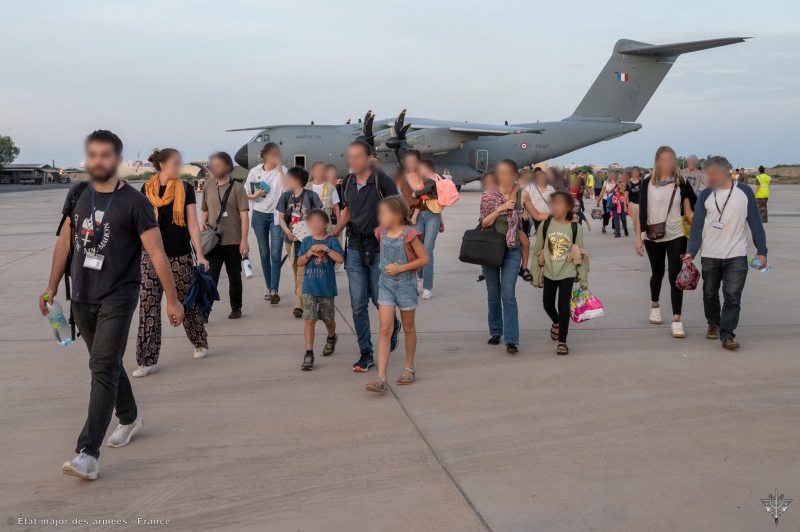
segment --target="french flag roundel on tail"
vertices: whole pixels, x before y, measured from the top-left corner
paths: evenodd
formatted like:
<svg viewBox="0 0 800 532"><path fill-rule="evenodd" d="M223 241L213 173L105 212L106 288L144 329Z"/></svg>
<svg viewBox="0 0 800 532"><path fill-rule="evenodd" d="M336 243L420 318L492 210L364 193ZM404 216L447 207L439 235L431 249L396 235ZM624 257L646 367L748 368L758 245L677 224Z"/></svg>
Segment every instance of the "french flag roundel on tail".
<svg viewBox="0 0 800 532"><path fill-rule="evenodd" d="M615 72L618 81L625 82L629 81L629 74L627 73L619 72Z"/></svg>

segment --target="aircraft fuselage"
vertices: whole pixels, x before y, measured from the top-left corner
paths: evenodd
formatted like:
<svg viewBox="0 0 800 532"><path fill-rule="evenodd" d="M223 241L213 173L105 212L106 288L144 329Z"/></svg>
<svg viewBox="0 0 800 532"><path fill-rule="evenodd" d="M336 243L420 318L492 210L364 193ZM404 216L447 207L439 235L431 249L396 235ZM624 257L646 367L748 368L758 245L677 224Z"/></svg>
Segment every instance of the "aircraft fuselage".
<svg viewBox="0 0 800 532"><path fill-rule="evenodd" d="M566 154L580 148L617 137L641 128L641 124L621 122L613 120L569 120L517 125L544 128L543 133L525 133L501 136L486 136L465 143L458 149L439 154L423 154L433 160L439 173L449 172L457 184L466 184L479 178L503 159L514 159L520 166L533 165ZM235 160L241 166L251 168L261 164L260 150L268 141L279 145L284 165L309 167L316 160L335 165L341 177L347 173L346 151L348 146L362 132L360 124L340 125L293 125L269 127L261 131L237 152ZM386 170L390 172L398 164L393 151L378 151ZM408 122L413 124L414 118L407 118Z"/></svg>

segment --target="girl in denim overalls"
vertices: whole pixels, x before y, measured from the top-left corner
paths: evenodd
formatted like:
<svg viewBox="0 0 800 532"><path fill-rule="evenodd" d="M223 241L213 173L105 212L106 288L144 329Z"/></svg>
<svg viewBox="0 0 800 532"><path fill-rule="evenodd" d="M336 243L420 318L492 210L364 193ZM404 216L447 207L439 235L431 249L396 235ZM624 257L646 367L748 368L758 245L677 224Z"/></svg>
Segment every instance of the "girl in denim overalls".
<svg viewBox="0 0 800 532"><path fill-rule="evenodd" d="M387 392L386 375L390 350L390 342L394 326L395 308L399 307L402 325L405 330L406 361L403 373L397 381L398 385L407 385L412 383L415 377L414 360L416 345L415 310L418 305L418 294L416 278L416 272L430 262L421 239L422 234L410 227L411 212L406 201L401 196L390 196L380 201L378 216L380 225L374 232L380 244L380 266L382 271L379 283L378 304L379 310L380 332L378 347L378 378L365 386L368 391Z"/></svg>

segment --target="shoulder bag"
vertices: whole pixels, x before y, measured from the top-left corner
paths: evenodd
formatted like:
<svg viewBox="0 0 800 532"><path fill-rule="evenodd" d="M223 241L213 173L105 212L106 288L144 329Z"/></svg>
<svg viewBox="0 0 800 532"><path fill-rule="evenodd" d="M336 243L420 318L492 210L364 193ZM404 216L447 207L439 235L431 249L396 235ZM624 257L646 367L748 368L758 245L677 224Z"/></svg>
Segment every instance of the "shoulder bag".
<svg viewBox="0 0 800 532"><path fill-rule="evenodd" d="M670 200L664 222L660 223L646 225L646 235L649 240L658 240L664 237L666 233L666 223L668 219L669 213L672 207L676 193L678 189L678 181L676 180ZM649 186L653 186L652 180Z"/></svg>
<svg viewBox="0 0 800 532"><path fill-rule="evenodd" d="M209 252L211 252L218 243L220 239L218 228L222 215L226 209L226 204L235 183L231 177L230 185L223 196L220 205L220 210L216 219L214 226L210 226L208 230L201 232L201 243L204 256L207 256Z"/></svg>

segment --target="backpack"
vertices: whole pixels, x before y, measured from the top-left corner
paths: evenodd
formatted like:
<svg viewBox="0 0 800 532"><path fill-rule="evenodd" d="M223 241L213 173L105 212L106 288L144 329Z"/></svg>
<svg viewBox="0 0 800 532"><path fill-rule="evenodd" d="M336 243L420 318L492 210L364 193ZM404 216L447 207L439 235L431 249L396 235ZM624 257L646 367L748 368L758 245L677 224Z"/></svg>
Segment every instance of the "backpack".
<svg viewBox="0 0 800 532"><path fill-rule="evenodd" d="M571 222L572 234L572 245L576 244L577 233L578 229L578 222ZM547 239L547 233L552 217L548 217L543 223L542 228L543 234L543 239Z"/></svg>
<svg viewBox="0 0 800 532"><path fill-rule="evenodd" d="M454 182L450 179L444 178L435 173L433 178L436 183L437 200L436 200L441 207L445 207L456 203L459 199L459 193Z"/></svg>
<svg viewBox="0 0 800 532"><path fill-rule="evenodd" d="M378 172L376 175L376 180L377 190L380 200L381 200L388 196L393 195L392 193L384 188L385 181L383 177L390 180L392 179L386 174L382 172ZM342 197L339 198L343 203L345 207L349 207L349 203L347 197L350 185L355 178L355 174L351 173L346 176L344 181L342 184Z"/></svg>
<svg viewBox="0 0 800 532"><path fill-rule="evenodd" d="M84 181L78 183L71 192L68 203L62 211L62 217L56 232L56 237L60 236L65 221L69 218L71 227L75 207L79 199L88 187L88 182ZM70 249L67 258L64 275L65 289L65 297L67 301L71 301L71 282L70 284L71 264L74 253L74 238L70 234ZM71 328L71 333L74 341L80 335L79 331L76 336L76 327L70 304L70 316L68 322Z"/></svg>

